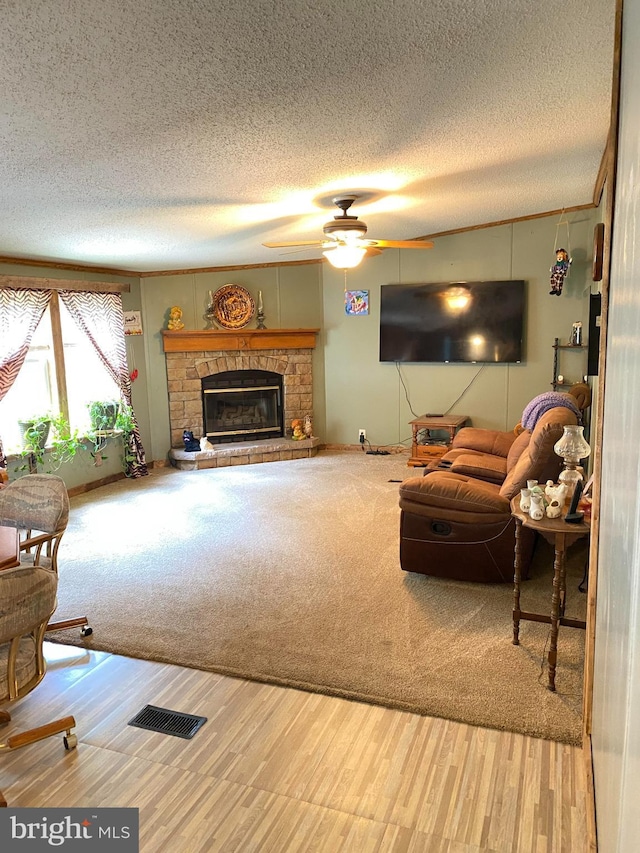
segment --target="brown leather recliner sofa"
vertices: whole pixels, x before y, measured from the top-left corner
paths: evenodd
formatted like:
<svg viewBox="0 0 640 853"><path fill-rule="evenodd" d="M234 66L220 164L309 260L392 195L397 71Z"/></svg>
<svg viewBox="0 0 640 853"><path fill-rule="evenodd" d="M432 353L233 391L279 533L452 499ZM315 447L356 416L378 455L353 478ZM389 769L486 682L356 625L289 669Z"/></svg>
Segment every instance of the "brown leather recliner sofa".
<svg viewBox="0 0 640 853"><path fill-rule="evenodd" d="M440 467L421 476L408 478L400 485L400 562L403 570L441 577L480 582L509 582L513 580L515 522L511 515L510 501L525 486L528 479L535 479L542 483L549 479L556 481L563 463L552 448L562 435L564 426L577 423L577 417L569 407L557 406L547 411L540 417L532 431L526 430L519 435L469 428L461 430L445 458L451 460L450 468ZM521 530L522 574L526 577L533 549L534 532L524 526ZM463 443L475 445L464 448Z"/></svg>
<svg viewBox="0 0 640 853"><path fill-rule="evenodd" d="M519 424L513 431L507 432L469 427L464 428L456 434L449 450L440 458L434 460L427 468L424 474L439 470L448 470L452 473L461 474L501 485L507 476L507 462L511 448L522 429ZM585 383L576 383L566 392L572 399L574 403L582 412L589 407L591 400L591 388Z"/></svg>

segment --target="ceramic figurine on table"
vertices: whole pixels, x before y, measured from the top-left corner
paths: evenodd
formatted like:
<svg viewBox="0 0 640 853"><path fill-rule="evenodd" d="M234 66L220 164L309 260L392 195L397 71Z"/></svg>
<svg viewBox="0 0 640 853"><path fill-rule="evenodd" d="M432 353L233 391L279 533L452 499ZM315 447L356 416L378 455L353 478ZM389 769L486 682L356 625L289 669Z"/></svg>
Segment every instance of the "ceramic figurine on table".
<svg viewBox="0 0 640 853"><path fill-rule="evenodd" d="M527 513L530 511L531 503L531 489L526 488L521 489L520 508L522 511Z"/></svg>
<svg viewBox="0 0 640 853"><path fill-rule="evenodd" d="M541 494L531 494L531 504L529 514L533 520L541 520L544 516L545 512L543 498Z"/></svg>
<svg viewBox="0 0 640 853"><path fill-rule="evenodd" d="M562 506L567 498L568 490L565 484L561 483L557 485L550 480L548 480L545 487L545 495L549 503L555 500Z"/></svg>
<svg viewBox="0 0 640 853"><path fill-rule="evenodd" d="M554 499L549 503L546 509L546 513L547 517L551 519L560 517L562 513L563 506L558 500Z"/></svg>
<svg viewBox="0 0 640 853"><path fill-rule="evenodd" d="M550 269L551 275L550 282L551 288L549 292L550 295L561 295L565 278L569 275L569 268L572 261L567 252L563 247L556 250L556 262Z"/></svg>

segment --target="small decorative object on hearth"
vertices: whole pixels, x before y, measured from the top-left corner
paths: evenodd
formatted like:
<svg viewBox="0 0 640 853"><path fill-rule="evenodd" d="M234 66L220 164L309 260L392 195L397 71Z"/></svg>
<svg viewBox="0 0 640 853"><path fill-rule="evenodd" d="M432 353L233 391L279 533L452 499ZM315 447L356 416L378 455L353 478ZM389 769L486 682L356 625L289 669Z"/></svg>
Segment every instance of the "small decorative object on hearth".
<svg viewBox="0 0 640 853"><path fill-rule="evenodd" d="M200 451L200 444L199 440L194 438L193 432L186 429L183 433L184 450L188 452L196 452Z"/></svg>
<svg viewBox="0 0 640 853"><path fill-rule="evenodd" d="M572 260L569 256L568 252L563 248L556 249L556 261L550 269L551 275L550 282L551 288L549 292L550 295L561 295L565 279L568 275L570 266Z"/></svg>
<svg viewBox="0 0 640 853"><path fill-rule="evenodd" d="M570 341L571 346L582 346L582 322L577 322L573 323Z"/></svg>
<svg viewBox="0 0 640 853"><path fill-rule="evenodd" d="M304 433L307 438L311 438L313 434L313 426L311 417L308 413L304 418L303 423L303 429Z"/></svg>
<svg viewBox="0 0 640 853"><path fill-rule="evenodd" d="M178 306L174 306L170 308L169 319L167 325L168 330L176 331L184 329L184 324L182 321L182 309Z"/></svg>
<svg viewBox="0 0 640 853"><path fill-rule="evenodd" d="M201 451L206 451L213 450L213 446L206 436L201 436L199 444Z"/></svg>
<svg viewBox="0 0 640 853"><path fill-rule="evenodd" d="M303 430L303 419L293 419L291 423L292 431L292 438L295 440L301 440L305 438Z"/></svg>
<svg viewBox="0 0 640 853"><path fill-rule="evenodd" d="M590 455L591 449L583 434L584 427L579 425L565 425L563 435L554 446L554 452L564 459L564 468L559 477L559 482L565 484L572 493L577 483L583 481L583 472L579 465L580 461Z"/></svg>

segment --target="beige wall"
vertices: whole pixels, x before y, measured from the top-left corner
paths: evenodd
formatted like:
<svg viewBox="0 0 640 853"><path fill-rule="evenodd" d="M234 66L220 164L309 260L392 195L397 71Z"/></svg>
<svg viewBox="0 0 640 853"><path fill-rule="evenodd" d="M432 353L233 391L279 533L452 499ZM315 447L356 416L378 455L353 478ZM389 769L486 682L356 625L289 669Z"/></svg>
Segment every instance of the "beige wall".
<svg viewBox="0 0 640 853"><path fill-rule="evenodd" d="M487 365L452 412L469 415L476 426L508 430L518 422L525 404L536 395L551 388L554 337L567 344L573 322L581 320L587 331L594 224L600 219L597 209L569 214L572 267L561 298L549 296L549 269L553 262L558 217L550 217L437 238L433 251L387 250L380 256L364 260L360 268L347 273L346 288L370 290L370 316L345 316L344 307L345 274L326 265L323 269L324 325L327 425L325 440L332 443L357 443L359 429L364 427L373 446L401 442L410 436L411 413L396 366L378 361L380 285L385 284L494 279L526 279L528 291L525 342L526 361L520 365ZM480 365L405 364L400 366L415 413L445 412L478 372ZM586 353L582 363L578 351L565 354L561 372L571 379L579 380L586 369ZM559 230L559 243L566 245L566 227Z"/></svg>

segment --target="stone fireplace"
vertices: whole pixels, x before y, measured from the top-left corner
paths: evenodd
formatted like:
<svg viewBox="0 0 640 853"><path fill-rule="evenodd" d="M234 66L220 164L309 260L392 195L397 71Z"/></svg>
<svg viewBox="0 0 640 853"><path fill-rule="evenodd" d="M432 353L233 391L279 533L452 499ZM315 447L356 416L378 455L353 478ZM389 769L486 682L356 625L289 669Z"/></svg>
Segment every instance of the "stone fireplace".
<svg viewBox="0 0 640 853"><path fill-rule="evenodd" d="M232 330L162 331L167 370L171 440L170 460L179 467L188 469L307 457L316 453L320 442L316 437L295 442L291 437L291 420L313 414L312 357L317 330ZM207 434L215 449L192 453L184 451L183 430L191 430L197 439Z"/></svg>

